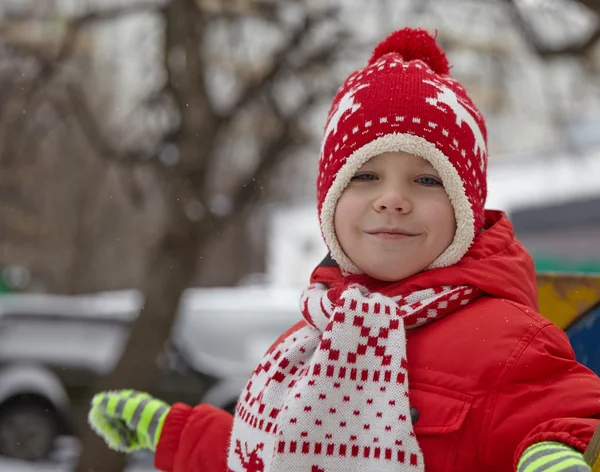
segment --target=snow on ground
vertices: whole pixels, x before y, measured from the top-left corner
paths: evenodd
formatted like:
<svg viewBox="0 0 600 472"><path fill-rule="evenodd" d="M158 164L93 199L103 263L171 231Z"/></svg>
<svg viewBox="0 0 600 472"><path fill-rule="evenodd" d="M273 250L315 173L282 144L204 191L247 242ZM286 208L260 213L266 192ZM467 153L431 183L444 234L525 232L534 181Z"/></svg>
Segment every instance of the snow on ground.
<svg viewBox="0 0 600 472"><path fill-rule="evenodd" d="M47 461L34 463L21 461L0 457L0 472L71 472L75 469L77 456L79 447L76 439L69 437L64 437L59 439L56 450ZM126 469L126 472L154 472L156 469L152 466L153 458L150 453L133 456L132 460Z"/></svg>

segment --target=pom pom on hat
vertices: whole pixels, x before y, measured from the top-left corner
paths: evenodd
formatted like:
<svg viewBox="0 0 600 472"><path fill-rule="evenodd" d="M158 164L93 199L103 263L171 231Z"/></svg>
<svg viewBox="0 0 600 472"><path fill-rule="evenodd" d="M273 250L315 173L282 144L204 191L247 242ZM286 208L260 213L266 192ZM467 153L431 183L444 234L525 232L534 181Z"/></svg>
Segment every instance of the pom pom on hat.
<svg viewBox="0 0 600 472"><path fill-rule="evenodd" d="M435 73L442 75L448 75L450 71L450 66L445 53L437 43L434 37L429 34L426 30L418 28L405 28L391 34L376 47L369 61L370 66L383 56L390 53L395 53L400 55L404 61L421 60L427 64Z"/></svg>

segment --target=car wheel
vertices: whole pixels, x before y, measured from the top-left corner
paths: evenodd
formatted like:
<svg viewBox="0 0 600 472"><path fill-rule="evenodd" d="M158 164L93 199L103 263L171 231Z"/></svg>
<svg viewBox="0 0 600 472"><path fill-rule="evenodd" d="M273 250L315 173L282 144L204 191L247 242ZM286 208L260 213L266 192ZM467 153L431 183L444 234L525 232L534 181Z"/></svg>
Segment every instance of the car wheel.
<svg viewBox="0 0 600 472"><path fill-rule="evenodd" d="M46 407L37 403L29 402L10 402L3 406L0 412L0 455L17 459L29 461L35 461L47 457L52 450L55 441L58 435L59 427L58 420L54 412Z"/></svg>

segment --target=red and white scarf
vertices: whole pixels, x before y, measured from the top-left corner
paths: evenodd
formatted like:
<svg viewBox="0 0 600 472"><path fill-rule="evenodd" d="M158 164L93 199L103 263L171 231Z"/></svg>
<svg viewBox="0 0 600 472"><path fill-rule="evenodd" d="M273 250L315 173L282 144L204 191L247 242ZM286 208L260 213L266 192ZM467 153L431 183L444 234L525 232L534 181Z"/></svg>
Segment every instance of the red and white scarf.
<svg viewBox="0 0 600 472"><path fill-rule="evenodd" d="M424 471L423 457L412 426L409 405L405 329L416 327L439 318L466 305L482 294L478 289L468 286L443 286L392 297L370 292L360 285L352 285L342 291L314 283L304 291L300 300L302 314L308 325L292 334L267 354L254 371L237 405L228 458L228 469L235 472L275 472Z"/></svg>

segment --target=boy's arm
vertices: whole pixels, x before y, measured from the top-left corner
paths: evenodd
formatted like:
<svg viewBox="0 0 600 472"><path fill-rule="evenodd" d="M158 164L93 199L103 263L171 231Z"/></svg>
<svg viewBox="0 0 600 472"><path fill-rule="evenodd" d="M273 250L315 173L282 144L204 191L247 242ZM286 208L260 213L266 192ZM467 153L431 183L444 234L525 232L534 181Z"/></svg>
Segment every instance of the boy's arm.
<svg viewBox="0 0 600 472"><path fill-rule="evenodd" d="M222 472L227 470L227 459L230 436L233 424L233 417L225 411L208 404L202 404L192 408L185 404L175 403L167 415L157 447L155 458L155 467L165 472ZM306 323L302 321L297 323L279 337L266 352L270 352L288 336L302 328Z"/></svg>
<svg viewBox="0 0 600 472"><path fill-rule="evenodd" d="M488 409L490 413L487 420L482 426L485 463L493 470L508 457L513 458L513 470L526 449L535 444L548 441L559 442L583 453L589 442L599 422L600 412L600 380L596 374L577 362L566 334L554 325L549 324L541 327L526 340L523 350L517 352L512 366L496 391L491 393Z"/></svg>
<svg viewBox="0 0 600 472"><path fill-rule="evenodd" d="M233 416L225 411L208 404L201 404L193 408L182 403L175 403L172 407L146 393L128 390L102 392L94 396L88 418L90 425L105 441L111 449L127 453L142 449L155 451L155 467L165 472L222 472L227 470L227 460L230 436L233 425ZM280 336L267 352L270 352L286 337L305 326L305 322L301 320Z"/></svg>
<svg viewBox="0 0 600 472"><path fill-rule="evenodd" d="M227 470L227 459L229 439L233 423L233 417L225 411L208 404L201 404L193 408L181 403L177 403L172 406L165 420L156 451L154 464L157 469L166 472L223 472Z"/></svg>

